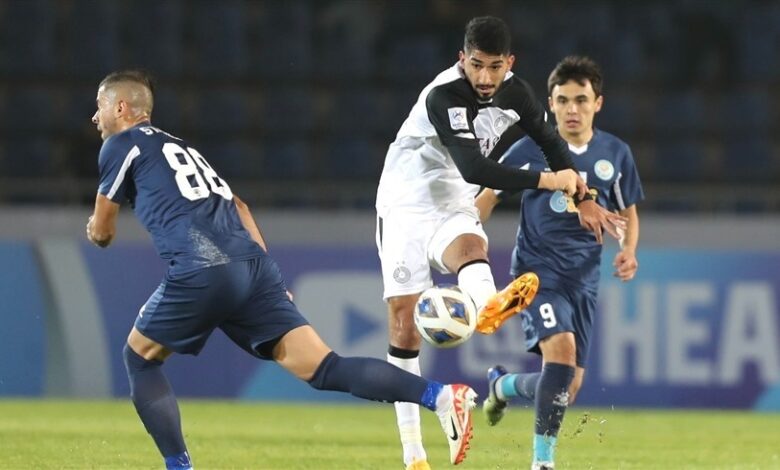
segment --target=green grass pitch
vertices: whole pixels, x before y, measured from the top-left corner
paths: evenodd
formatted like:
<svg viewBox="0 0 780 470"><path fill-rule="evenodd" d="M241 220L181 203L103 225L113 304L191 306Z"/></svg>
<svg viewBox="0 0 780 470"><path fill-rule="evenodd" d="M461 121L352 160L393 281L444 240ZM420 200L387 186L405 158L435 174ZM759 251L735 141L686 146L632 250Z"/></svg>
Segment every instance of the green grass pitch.
<svg viewBox="0 0 780 470"><path fill-rule="evenodd" d="M282 404L217 401L185 401L181 403L185 435L196 469L402 469L393 406L380 404L352 405ZM576 406L568 410L557 453L557 469L780 469L780 415L711 411L678 411L592 409ZM0 405L0 469L116 469L121 468L160 469L162 461L128 401L103 401L1 400ZM530 467L532 414L528 408L514 407L498 427L486 426L480 410L475 411L475 436L467 458L459 469L526 469ZM450 467L445 439L433 413L423 412L423 434L433 469Z"/></svg>

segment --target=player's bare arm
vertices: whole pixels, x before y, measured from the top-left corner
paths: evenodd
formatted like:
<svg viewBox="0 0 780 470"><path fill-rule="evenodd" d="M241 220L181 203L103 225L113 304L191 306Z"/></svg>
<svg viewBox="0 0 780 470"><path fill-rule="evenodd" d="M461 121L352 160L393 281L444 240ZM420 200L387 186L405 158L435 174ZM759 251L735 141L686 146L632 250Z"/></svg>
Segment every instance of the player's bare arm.
<svg viewBox="0 0 780 470"><path fill-rule="evenodd" d="M481 223L485 224L492 214L494 208L500 201L497 193L492 189L486 188L475 198L475 205L479 211L479 214Z"/></svg>
<svg viewBox="0 0 780 470"><path fill-rule="evenodd" d="M86 229L87 238L94 244L102 248L109 246L113 239L116 233L116 221L119 211L119 204L112 201L102 194L97 194L93 215L89 217Z"/></svg>
<svg viewBox="0 0 780 470"><path fill-rule="evenodd" d="M248 205L242 201L239 197L234 194L233 197L239 217L244 227L249 233L253 240L257 242L267 253L268 249L261 231L250 211Z"/></svg>
<svg viewBox="0 0 780 470"><path fill-rule="evenodd" d="M636 205L632 205L620 211L620 215L627 219L626 229L621 244L621 249L617 254L613 262L615 269L614 276L625 282L631 280L635 275L638 268L638 262L636 256L636 252L639 236L639 219Z"/></svg>

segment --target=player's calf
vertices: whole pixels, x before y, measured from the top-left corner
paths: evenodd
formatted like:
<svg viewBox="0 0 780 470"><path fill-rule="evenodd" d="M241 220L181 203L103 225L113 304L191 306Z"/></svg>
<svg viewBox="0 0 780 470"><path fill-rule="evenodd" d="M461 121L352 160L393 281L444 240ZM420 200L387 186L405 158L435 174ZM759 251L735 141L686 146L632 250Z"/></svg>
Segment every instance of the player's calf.
<svg viewBox="0 0 780 470"><path fill-rule="evenodd" d="M185 445L181 428L180 414L177 402L169 383L161 370L162 362L155 360L148 361L136 353L126 344L122 351L130 385L131 396L137 412L147 431L151 435L164 459L167 470L187 470L193 468Z"/></svg>
<svg viewBox="0 0 780 470"><path fill-rule="evenodd" d="M568 389L574 375L574 367L564 364L548 362L543 365L543 370L538 382L535 401L535 433L533 441L534 447L534 464L551 468L554 461L554 453L557 443L557 438L569 400Z"/></svg>
<svg viewBox="0 0 780 470"><path fill-rule="evenodd" d="M341 357L331 351L323 360L308 383L316 389L348 392L357 397L390 403L397 402L415 403L437 413L449 442L451 463L458 464L464 459L473 433L472 428L471 412L475 405L476 393L467 385L445 385L424 379L378 359L359 357Z"/></svg>

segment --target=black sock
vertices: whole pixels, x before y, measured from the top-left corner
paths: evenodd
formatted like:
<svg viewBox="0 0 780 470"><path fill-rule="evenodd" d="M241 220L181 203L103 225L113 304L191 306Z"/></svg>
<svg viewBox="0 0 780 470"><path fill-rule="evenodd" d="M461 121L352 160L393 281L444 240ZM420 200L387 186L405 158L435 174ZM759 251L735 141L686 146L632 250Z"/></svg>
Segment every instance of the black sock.
<svg viewBox="0 0 780 470"><path fill-rule="evenodd" d="M514 387L518 395L525 398L530 401L535 401L536 390L541 374L540 372L531 373L516 374L514 381Z"/></svg>

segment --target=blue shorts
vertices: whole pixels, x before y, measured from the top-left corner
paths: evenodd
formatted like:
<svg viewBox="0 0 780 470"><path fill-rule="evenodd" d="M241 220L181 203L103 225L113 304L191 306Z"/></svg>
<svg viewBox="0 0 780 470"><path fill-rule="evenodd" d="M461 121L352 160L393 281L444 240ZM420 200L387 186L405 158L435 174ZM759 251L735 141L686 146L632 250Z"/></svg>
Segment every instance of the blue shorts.
<svg viewBox="0 0 780 470"><path fill-rule="evenodd" d="M281 337L293 329L309 324L287 296L286 288L279 269L274 260L268 256L261 257L214 266L187 273L172 275L168 273L163 281L142 308L135 322L135 327L145 336L178 353L198 355L214 328L220 328L234 342L249 353L264 359L270 359L272 349Z"/></svg>
<svg viewBox="0 0 780 470"><path fill-rule="evenodd" d="M576 348L576 364L581 367L585 367L596 307L596 293L580 288L576 288L542 280L540 284L540 289L531 305L520 314L525 335L525 344L528 351L540 354L539 341L558 333L567 332L574 333Z"/></svg>

